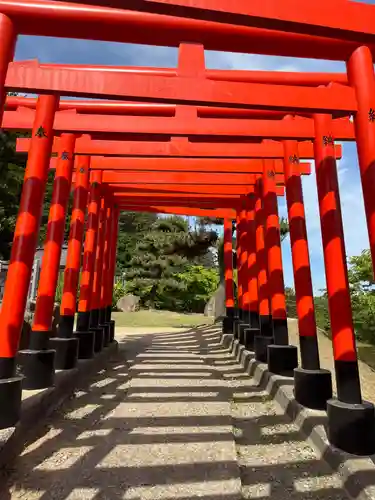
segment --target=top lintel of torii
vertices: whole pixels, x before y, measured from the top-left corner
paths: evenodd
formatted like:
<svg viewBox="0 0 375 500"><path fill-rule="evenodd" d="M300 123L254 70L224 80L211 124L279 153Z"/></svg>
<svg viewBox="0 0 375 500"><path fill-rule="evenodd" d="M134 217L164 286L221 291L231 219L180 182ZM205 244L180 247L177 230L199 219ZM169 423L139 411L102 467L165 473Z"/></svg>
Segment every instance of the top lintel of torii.
<svg viewBox="0 0 375 500"><path fill-rule="evenodd" d="M353 88L336 82L324 87L314 85L310 87L299 86L297 93L295 82L282 85L273 83L243 83L242 81L212 80L206 77L202 47L183 44L180 48L180 54L177 75L172 77L157 74L149 75L139 68L125 74L118 68L107 68L91 66L76 67L71 65L41 64L35 61L9 63L5 85L7 90L35 93L44 93L95 98L119 99L189 105L241 107L268 110L279 110L287 113L330 113L336 117L349 115L357 111L357 103ZM191 118L191 110L185 106L179 108L180 117Z"/></svg>
<svg viewBox="0 0 375 500"><path fill-rule="evenodd" d="M82 0L78 3L68 1L32 0L0 0L0 12L12 19L18 34L50 36L177 47L183 41L189 43L202 43L207 50L249 53L346 61L358 46L367 44L375 57L375 27L374 22L375 6L346 0L318 0L303 3L299 0L100 0Z"/></svg>
<svg viewBox="0 0 375 500"><path fill-rule="evenodd" d="M150 13L175 16L215 22L301 34L326 37L353 41L363 44L375 42L375 27L373 21L375 14L375 6L348 0L316 0L312 2L303 2L303 8L300 0L168 0L83 0L83 4L91 4Z"/></svg>

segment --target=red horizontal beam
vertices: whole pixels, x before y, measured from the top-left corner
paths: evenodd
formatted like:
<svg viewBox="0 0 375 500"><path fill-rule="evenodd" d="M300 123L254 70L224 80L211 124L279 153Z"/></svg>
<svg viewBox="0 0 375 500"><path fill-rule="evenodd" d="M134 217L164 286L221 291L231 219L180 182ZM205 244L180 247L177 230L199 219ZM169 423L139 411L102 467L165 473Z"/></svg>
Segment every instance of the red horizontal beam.
<svg viewBox="0 0 375 500"><path fill-rule="evenodd" d="M332 1L316 0L312 3L304 3L302 7L299 0L267 0L267 2L260 0L193 0L132 0L125 4L119 0L88 0L84 3L93 3L115 7L121 7L167 15L173 14L178 16L220 22L237 24L247 26L293 32L318 36L324 36L360 42L375 42L375 28L372 23L375 16L375 7L358 2L346 1Z"/></svg>
<svg viewBox="0 0 375 500"><path fill-rule="evenodd" d="M123 203L121 202L119 206L122 210L131 211L136 211L171 214L190 216L201 217L206 217L225 218L234 219L236 216L236 211L231 209L202 209L191 207L178 207L154 206L150 206L146 204L134 205Z"/></svg>
<svg viewBox="0 0 375 500"><path fill-rule="evenodd" d="M334 83L348 85L348 78L346 73L287 72L279 71L261 71L204 69L202 77L209 80L234 82L281 85L306 86L324 86ZM142 115L173 116L176 111L176 105L172 104L138 103L86 100L61 100L59 104L59 110L76 110L81 113L119 114ZM40 63L36 60L27 60L23 61L15 61L13 65L32 65L42 68L64 68L68 70L114 72L123 76L132 75L175 77L179 75L179 68L164 68L125 66L79 65L70 64L58 65ZM256 113L260 114L268 112L256 110L217 108L198 106L197 111L199 117L213 116L236 116L251 117ZM37 102L35 98L8 96L6 102L6 109L12 110L20 106L35 108ZM203 47L202 49L202 58L204 58Z"/></svg>
<svg viewBox="0 0 375 500"><path fill-rule="evenodd" d="M144 172L140 171L135 174L137 178L142 179L146 182L157 182L162 183L170 181L178 183L189 182L193 181L198 183L203 182L206 178L208 183L223 182L231 183L235 181L240 184L247 182L249 174L259 173L263 173L263 160L213 159L200 159L180 158L176 159L172 158L159 159L147 158L136 158L131 160L120 158L109 159L97 157L92 159L91 169L116 170L122 170L124 166L129 165L132 169L142 170L144 165L152 166L155 173L148 171ZM308 163L301 163L295 166L295 171L303 175L310 175L312 166ZM104 179L117 176L127 178L131 176L130 172L121 173L111 172L104 172ZM275 160L275 169L278 174L283 174L283 160ZM161 172L163 165L174 171ZM238 173L238 169L242 167L246 174ZM210 173L206 173L209 168Z"/></svg>
<svg viewBox="0 0 375 500"><path fill-rule="evenodd" d="M123 134L136 134L148 137L152 135L182 135L210 137L216 136L225 137L251 137L256 138L313 140L315 136L313 120L302 118L288 121L278 120L236 120L214 119L199 119L187 116L181 116L172 118L164 117L140 117L135 121L133 117L98 115L81 115L68 112L57 112L54 121L54 129L57 133L68 132L79 133L116 135ZM4 112L2 127L6 129L17 130L28 130L32 128L35 112L25 108L21 110ZM351 140L355 137L353 125L349 120L343 119L333 121L332 135L338 140Z"/></svg>
<svg viewBox="0 0 375 500"><path fill-rule="evenodd" d="M112 191L128 193L146 193L152 196L154 192L163 193L167 195L170 193L178 196L181 194L197 194L220 195L226 196L239 195L245 195L254 192L254 183L246 185L229 185L191 184L183 184L179 185L173 184L165 184L162 186L155 184L146 184L122 183L116 182L118 183L109 183L105 185Z"/></svg>
<svg viewBox="0 0 375 500"><path fill-rule="evenodd" d="M146 182L156 182L163 183L175 179L171 182L189 182L193 179L197 183L201 182L200 179L211 179L207 182L224 179L229 184L231 179L241 184L246 183L249 174L263 173L263 160L227 159L163 158L117 158L95 157L91 159L90 169L95 170L112 171L104 173L105 178L135 178L142 179ZM310 163L300 163L295 166L295 171L302 175L308 175L312 172ZM275 160L275 173L280 174L284 173L283 160ZM50 168L56 169L57 158L51 158Z"/></svg>
<svg viewBox="0 0 375 500"><path fill-rule="evenodd" d="M87 100L68 100L67 99L59 101L59 111L74 111L81 114L100 114L138 116L175 116L177 108L175 104L134 103L119 101ZM258 119L262 118L273 119L281 119L286 113L278 111L257 110L251 109L242 109L207 106L196 106L197 117L224 118L251 118ZM5 109L10 110L16 110L21 107L35 109L37 100L35 98L15 97L7 97ZM142 68L134 67L133 74L144 69ZM108 71L109 66L100 67L100 71ZM16 64L26 64L18 62ZM82 68L77 65L77 69Z"/></svg>
<svg viewBox="0 0 375 500"><path fill-rule="evenodd" d="M208 80L203 77L180 77L150 76L139 74L124 74L115 71L87 70L76 70L57 65L46 65L40 66L36 63L10 63L6 79L6 88L10 90L35 93L57 93L61 95L133 100L151 100L157 102L168 102L180 104L205 105L213 105L256 108L260 109L311 112L324 112L336 114L343 114L355 112L357 107L354 91L351 87L340 85L324 88L298 87L290 85L272 85Z"/></svg>
<svg viewBox="0 0 375 500"><path fill-rule="evenodd" d="M278 142L263 144L233 143L198 143L191 142L185 137L172 137L171 141L161 142L131 141L119 141L91 140L85 137L81 137L76 140L75 150L76 154L116 156L132 156L169 157L209 157L264 158L284 158L283 145ZM313 144L309 142L301 142L298 146L299 155L301 159L307 159L314 158ZM30 139L18 137L16 145L16 152L29 152ZM53 148L53 153L59 153L59 138L55 137ZM341 158L342 154L341 145L336 145L336 158ZM163 161L158 170L169 170L168 162ZM145 162L143 170L153 170L152 166Z"/></svg>
<svg viewBox="0 0 375 500"><path fill-rule="evenodd" d="M166 173L158 172L125 172L103 171L103 182L108 183L142 184L155 185L167 185L171 184L175 186L182 186L186 184L193 185L199 185L203 184L210 185L247 185L255 183L256 177L252 174L240 174L202 173L196 172L192 175L186 172L170 172ZM285 178L278 173L276 178L279 183L283 182Z"/></svg>
<svg viewBox="0 0 375 500"><path fill-rule="evenodd" d="M320 33L317 37L289 32L284 29L280 31L189 19L135 12L124 10L67 3L42 0L0 0L0 11L13 19L18 34L52 36L66 38L87 39L178 47L182 39L186 42L202 43L207 50L238 52L250 51L256 54L275 55L336 60L346 60L359 43L324 37ZM325 5L316 11L325 13ZM375 55L374 46L370 47ZM301 9L299 4L297 10Z"/></svg>
<svg viewBox="0 0 375 500"><path fill-rule="evenodd" d="M170 195L169 195L161 190L138 191L125 187L123 192L117 185L113 192L113 196L126 199L131 198L148 198L150 204L152 199L163 198L167 200L169 196L172 199L186 198L190 200L195 199L201 200L206 199L209 201L218 199L229 200L233 198L237 198L241 193L223 193L219 194L205 191L199 192L178 192L175 196L172 191ZM284 196L284 186L277 186L276 190L277 196ZM246 193L254 193L254 186L248 186Z"/></svg>

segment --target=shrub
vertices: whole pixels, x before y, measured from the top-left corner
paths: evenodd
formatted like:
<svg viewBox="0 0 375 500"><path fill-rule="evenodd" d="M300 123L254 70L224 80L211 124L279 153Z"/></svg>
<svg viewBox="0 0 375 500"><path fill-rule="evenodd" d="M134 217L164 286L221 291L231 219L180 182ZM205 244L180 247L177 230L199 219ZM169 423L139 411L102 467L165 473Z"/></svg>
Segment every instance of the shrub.
<svg viewBox="0 0 375 500"><path fill-rule="evenodd" d="M112 302L112 310L115 311L117 310L117 304L119 300L127 294L127 291L125 287L121 281L117 281L114 285L113 289Z"/></svg>

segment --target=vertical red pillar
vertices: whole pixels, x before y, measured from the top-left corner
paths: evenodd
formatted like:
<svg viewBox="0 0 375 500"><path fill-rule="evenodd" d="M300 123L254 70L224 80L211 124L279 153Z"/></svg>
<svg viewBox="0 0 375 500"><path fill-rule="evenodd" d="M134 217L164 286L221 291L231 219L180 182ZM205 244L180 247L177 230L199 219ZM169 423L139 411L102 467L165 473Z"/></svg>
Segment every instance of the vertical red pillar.
<svg viewBox="0 0 375 500"><path fill-rule="evenodd" d="M57 96L45 95L38 98L29 154L26 167L19 211L16 224L10 260L0 316L0 404L2 408L0 419L0 427L4 428L15 423L19 414L21 391L19 378L14 378L6 388L2 384L2 380L8 384L7 380L15 376L16 356L22 328L40 222L53 138L53 124L55 113L59 100ZM26 361L27 367L32 364Z"/></svg>
<svg viewBox="0 0 375 500"><path fill-rule="evenodd" d="M354 125L357 148L361 177L365 209L368 229L373 268L375 264L375 198L374 194L375 176L375 80L372 53L368 47L363 46L357 48L350 57L347 63L347 72L350 85L354 88L356 95L358 109L354 116Z"/></svg>
<svg viewBox="0 0 375 500"><path fill-rule="evenodd" d="M2 120L6 98L5 83L9 63L13 60L17 38L17 34L12 20L4 14L0 14L0 68L0 123Z"/></svg>
<svg viewBox="0 0 375 500"><path fill-rule="evenodd" d="M76 156L75 167L75 180L73 194L73 205L70 226L66 263L64 274L63 292L60 310L60 321L58 331L58 337L67 338L72 338L73 334L74 319L77 306L77 292L81 261L82 247L82 241L84 229L89 184L90 168L90 156Z"/></svg>
<svg viewBox="0 0 375 500"><path fill-rule="evenodd" d="M352 453L366 454L370 451L375 453L374 407L369 403L362 402L350 296L348 280L343 230L332 126L332 118L328 115L314 115L315 131L314 148L318 195L325 268L335 367L338 400L332 399L327 402L328 422L328 432L330 441L336 446Z"/></svg>
<svg viewBox="0 0 375 500"><path fill-rule="evenodd" d="M61 251L64 235L66 212L70 194L71 185L74 161L74 154L75 138L74 134L63 134L59 142L59 150L53 187L52 198L49 213L47 232L45 242L34 317L32 339L36 335L40 336L40 348L47 348L52 325L54 304L57 283L59 274Z"/></svg>
<svg viewBox="0 0 375 500"><path fill-rule="evenodd" d="M100 300L103 265L103 257L105 240L106 224L106 214L108 202L103 192L99 214L99 221L97 242L95 258L94 272L92 294L91 301L90 324L90 328L95 330L95 344L94 348L96 353L103 349L104 335L103 327L99 324L100 314Z"/></svg>
<svg viewBox="0 0 375 500"><path fill-rule="evenodd" d="M249 194L247 202L247 247L248 251L247 268L247 277L249 300L249 318L250 328L245 331L245 344L248 349L253 350L254 346L254 337L260 333L259 326L259 308L258 285L258 270L256 254L256 229L255 210L256 196L253 194Z"/></svg>
<svg viewBox="0 0 375 500"><path fill-rule="evenodd" d="M320 367L317 339L313 293L307 235L302 189L302 185L300 175L297 170L299 165L298 146L297 141L284 141L284 169L289 226L296 297L296 302L301 348L301 353L302 367L308 369L319 369Z"/></svg>
<svg viewBox="0 0 375 500"><path fill-rule="evenodd" d="M240 231L238 235L239 241L239 267L238 272L239 294L241 297L241 303L239 307L239 318L241 321L237 326L237 332L240 343L244 345L245 337L245 330L249 328L249 298L248 287L247 264L248 257L247 244L247 219L246 200L243 198L241 202L242 207L239 213L240 215Z"/></svg>
<svg viewBox="0 0 375 500"><path fill-rule="evenodd" d="M242 278L241 265L241 233L242 229L241 220L241 211L237 209L236 220L236 258L237 280L237 300L238 316L238 320L242 321L242 291L243 291L241 279ZM235 330L237 327L235 323Z"/></svg>
<svg viewBox="0 0 375 500"><path fill-rule="evenodd" d="M223 334L233 334L233 322L235 314L234 289L233 276L233 223L231 219L224 219L224 253L223 257L224 271L225 301L226 314L223 320Z"/></svg>
<svg viewBox="0 0 375 500"><path fill-rule="evenodd" d="M107 296L107 315L106 320L110 325L110 341L112 342L115 337L115 321L111 319L113 296L113 292L116 269L117 257L117 251L118 235L119 223L120 211L116 203L113 207L113 214L111 232L110 261L109 259L109 280Z"/></svg>
<svg viewBox="0 0 375 500"><path fill-rule="evenodd" d="M258 275L258 288L259 310L261 333L271 337L273 333L271 322L268 286L267 258L264 238L264 213L262 199L262 195L263 183L261 179L258 179L256 186L255 216L256 230L256 256Z"/></svg>
<svg viewBox="0 0 375 500"><path fill-rule="evenodd" d="M242 250L241 255L241 266L243 277L243 320L249 324L250 297L249 292L248 267L248 235L247 212L248 203L245 198L243 201L244 207L241 213L241 224L243 228L241 235L241 246Z"/></svg>
<svg viewBox="0 0 375 500"><path fill-rule="evenodd" d="M99 325L103 327L104 335L104 346L107 346L110 342L110 325L107 321L107 307L108 289L110 285L109 281L111 277L109 273L110 259L110 249L112 232L113 204L108 203L105 216L106 218L104 240L102 267L102 278L100 288L100 300L99 321Z"/></svg>
<svg viewBox="0 0 375 500"><path fill-rule="evenodd" d="M75 138L74 134L63 134L59 142L59 153L57 161L52 197L50 208L46 238L45 242L34 319L30 341L30 349L37 351L50 347L56 350L54 366L59 369L69 369L74 367L76 363L76 346L73 344L68 366L65 361L67 350L67 342L62 341L50 340L54 309L54 304L60 266L61 248L63 243L67 206L69 200L74 162L74 156ZM52 363L50 367L50 386L53 381L54 368ZM30 374L33 379L38 375L34 372Z"/></svg>
<svg viewBox="0 0 375 500"><path fill-rule="evenodd" d="M288 344L288 337L285 296L280 239L280 233L277 200L275 176L275 167L274 160L264 160L263 183L263 200L265 224L265 243L267 258L269 287L275 344L285 345Z"/></svg>
<svg viewBox="0 0 375 500"><path fill-rule="evenodd" d="M250 319L250 326L256 329L259 329L259 311L258 288L258 272L256 258L256 231L255 208L256 198L254 194L248 196L247 212L246 216L247 222L247 237L248 257L247 266L248 270L247 274L248 278L249 303Z"/></svg>
<svg viewBox="0 0 375 500"><path fill-rule="evenodd" d="M263 183L262 178L258 178L255 188L256 194L255 210L256 232L256 257L258 272L258 288L259 310L260 336L254 336L254 347L255 357L258 361L267 362L267 348L273 341L273 336L272 317L270 311L269 288L268 280L267 257L265 242L265 237L263 199Z"/></svg>
<svg viewBox="0 0 375 500"><path fill-rule="evenodd" d="M269 286L274 339L274 344L268 347L268 367L271 372L279 374L293 373L294 368L298 367L298 351L296 347L288 345L288 332L284 282L282 260L280 237L280 231L276 190L275 173L275 160L264 160L263 183L263 198L265 217L265 244L267 256Z"/></svg>
<svg viewBox="0 0 375 500"><path fill-rule="evenodd" d="M296 400L301 404L310 408L325 410L327 400L332 397L332 388L331 373L327 370L320 369L320 365L315 314L313 291L304 206L301 177L299 171L298 141L283 141L284 153L284 170L288 215L296 298L302 368L296 368L294 375L295 382L294 389Z"/></svg>
<svg viewBox="0 0 375 500"><path fill-rule="evenodd" d="M75 334L79 340L79 351L78 355L79 359L87 359L93 357L94 353L95 330L90 330L90 316L92 301L92 292L93 284L99 222L99 217L101 202L102 180L102 171L98 170L92 170L90 178L90 191L88 207L87 226L85 237L84 250L80 286L80 290L77 319L77 325Z"/></svg>

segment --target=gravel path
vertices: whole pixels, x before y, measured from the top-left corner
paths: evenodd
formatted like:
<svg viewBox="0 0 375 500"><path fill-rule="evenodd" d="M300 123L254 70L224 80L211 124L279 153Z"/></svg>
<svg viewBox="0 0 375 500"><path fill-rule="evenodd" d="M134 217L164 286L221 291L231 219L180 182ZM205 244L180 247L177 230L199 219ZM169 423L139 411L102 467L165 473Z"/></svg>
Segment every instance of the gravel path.
<svg viewBox="0 0 375 500"><path fill-rule="evenodd" d="M248 499L297 500L347 500L336 473L332 473L303 439L298 430L261 388L254 386L229 354L219 346L217 331L213 326L194 331L159 333L132 331L120 338L121 349L117 360L95 378L89 387L81 387L64 408L54 414L20 456L7 480L7 486L0 495L0 500L17 499L69 500L78 499L173 500L241 500Z"/></svg>
<svg viewBox="0 0 375 500"><path fill-rule="evenodd" d="M243 373L243 369L229 353L218 346L217 337L210 332L205 333L211 363L221 372L222 378L230 384L232 393L231 403L234 433L241 474L243 499L302 500L348 500L338 473L332 472L326 463L320 460L318 455L305 440L298 428L284 413L280 406L271 399L263 387L255 385L249 377Z"/></svg>
<svg viewBox="0 0 375 500"><path fill-rule="evenodd" d="M241 500L241 485L232 430L230 401L227 384L217 376L217 371L204 362L205 352L197 332L140 335L133 331L122 344L118 361L97 377L88 388L82 388L64 409L50 420L38 439L27 447L20 457L8 482L8 488L2 498L55 500L70 499L97 499L167 500L172 499Z"/></svg>

